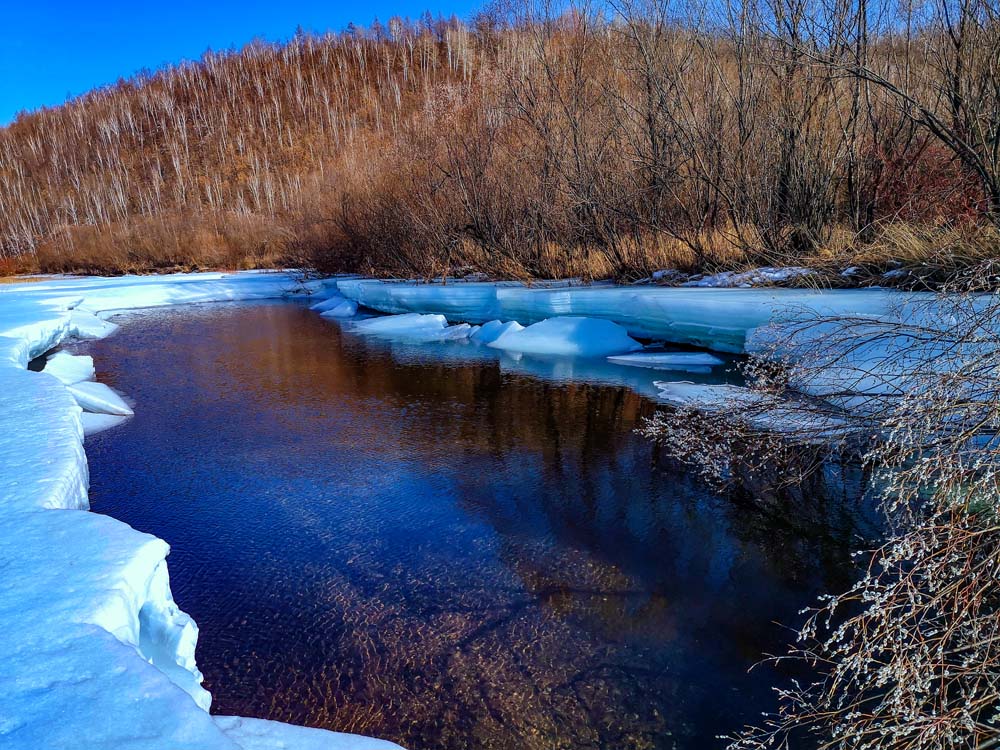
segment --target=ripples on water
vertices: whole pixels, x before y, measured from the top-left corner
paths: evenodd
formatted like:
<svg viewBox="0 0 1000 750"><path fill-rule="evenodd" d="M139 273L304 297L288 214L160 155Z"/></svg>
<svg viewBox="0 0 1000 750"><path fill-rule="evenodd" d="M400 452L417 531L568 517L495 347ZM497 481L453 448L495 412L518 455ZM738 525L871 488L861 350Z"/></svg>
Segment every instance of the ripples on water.
<svg viewBox="0 0 1000 750"><path fill-rule="evenodd" d="M707 748L724 746L717 738L772 707L771 684L786 677L769 668L746 672L764 651L778 651L788 635L774 621L790 623L818 591L843 589L851 575L848 554L858 543L855 502L828 488L765 511L709 492L632 431L653 406L627 388L548 381L510 371L492 352L468 362L469 348L395 347L352 336L298 305L274 303L200 306L128 315L121 334L76 348L94 354L99 378L137 401L136 417L122 428L88 438L93 508L169 540L172 584L176 600L201 626L198 660L218 713L250 715L385 737L413 748ZM574 371L570 364L522 362L514 367L551 376ZM655 376L614 368L625 379Z"/></svg>

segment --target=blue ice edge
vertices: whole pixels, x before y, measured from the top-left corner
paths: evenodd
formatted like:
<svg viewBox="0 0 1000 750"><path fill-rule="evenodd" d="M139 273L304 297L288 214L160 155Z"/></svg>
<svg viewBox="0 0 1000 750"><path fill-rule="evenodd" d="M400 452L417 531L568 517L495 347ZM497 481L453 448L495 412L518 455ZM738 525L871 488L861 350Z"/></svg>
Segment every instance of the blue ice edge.
<svg viewBox="0 0 1000 750"><path fill-rule="evenodd" d="M3 748L31 750L63 748L206 750L222 749L389 750L399 746L381 740L242 717L213 717L194 657L198 628L173 602L165 558L170 550L166 542L106 516L88 513L88 474L80 408L66 386L50 374L27 371L27 361L71 337L98 338L116 329L97 315L105 311L186 303L274 298L323 290L330 282L302 284L286 273L246 273L232 274L190 274L154 277L58 278L0 287L0 503L0 618L5 636L0 641L0 742Z"/></svg>
<svg viewBox="0 0 1000 750"><path fill-rule="evenodd" d="M341 279L336 286L343 296L370 309L393 314L408 313L443 314L449 321L479 324L492 320L514 320L526 325L557 316L580 316L609 320L623 326L631 336L731 353L744 353L753 330L769 325L776 311L795 312L796 308L821 317L847 315L881 318L892 315L900 303L934 298L930 293L905 293L883 289L826 290L816 289L754 288L750 289L596 285L578 286L539 283L530 287L515 283L463 282L437 284L356 279Z"/></svg>

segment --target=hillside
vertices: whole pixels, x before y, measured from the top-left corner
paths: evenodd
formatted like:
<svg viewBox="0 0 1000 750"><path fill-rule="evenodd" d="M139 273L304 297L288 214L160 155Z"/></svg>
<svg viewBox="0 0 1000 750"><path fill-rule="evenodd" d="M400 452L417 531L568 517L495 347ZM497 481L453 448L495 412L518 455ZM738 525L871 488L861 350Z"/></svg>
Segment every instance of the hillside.
<svg viewBox="0 0 1000 750"><path fill-rule="evenodd" d="M258 267L302 263L323 269L432 276L465 268L508 277L566 276L638 278L657 268L803 263L837 268L853 262L883 268L892 260L923 265L931 276L996 252L1000 212L998 31L996 19L967 2L957 42L950 14L921 12L902 39L898 17L870 23L847 5L834 14L773 17L758 7L706 20L704 7L679 16L658 5L626 6L612 19L588 12L481 14L471 22L427 18L320 36L300 33L284 44L258 43L117 83L56 107L22 115L0 135L0 270L113 272L202 267Z"/></svg>

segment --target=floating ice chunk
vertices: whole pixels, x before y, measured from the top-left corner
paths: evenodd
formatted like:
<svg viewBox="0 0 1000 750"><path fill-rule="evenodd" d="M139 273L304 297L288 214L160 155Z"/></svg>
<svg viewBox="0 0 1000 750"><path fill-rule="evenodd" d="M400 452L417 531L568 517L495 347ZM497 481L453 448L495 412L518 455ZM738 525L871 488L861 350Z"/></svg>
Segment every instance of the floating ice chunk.
<svg viewBox="0 0 1000 750"><path fill-rule="evenodd" d="M699 384L687 382L669 382L657 381L653 384L660 390L659 400L678 408L688 409L709 414L723 414L731 418L737 418L758 430L793 435L803 442L825 441L844 436L854 430L846 420L827 412L823 407L759 392L743 387L725 384Z"/></svg>
<svg viewBox="0 0 1000 750"><path fill-rule="evenodd" d="M682 352L648 353L640 353L610 356L608 360L613 363L627 366L651 368L651 369L696 372L707 372L713 367L725 364L723 360L705 352Z"/></svg>
<svg viewBox="0 0 1000 750"><path fill-rule="evenodd" d="M115 415L99 413L83 412L81 415L81 421L85 436L93 435L115 427L127 421L129 417L121 415Z"/></svg>
<svg viewBox="0 0 1000 750"><path fill-rule="evenodd" d="M310 306L310 310L321 313L335 307L347 299L338 293L333 293L328 297Z"/></svg>
<svg viewBox="0 0 1000 750"><path fill-rule="evenodd" d="M524 326L515 321L503 322L499 320L492 320L482 325L470 338L478 343L487 345L506 333L523 330Z"/></svg>
<svg viewBox="0 0 1000 750"><path fill-rule="evenodd" d="M77 402L84 411L110 415L129 416L133 415L133 411L123 399L118 394L105 384L93 382L83 382L69 386L69 390Z"/></svg>
<svg viewBox="0 0 1000 750"><path fill-rule="evenodd" d="M468 340L473 334L479 330L479 326L471 326L467 324L459 324L444 328L439 335L430 340L437 341L453 341Z"/></svg>
<svg viewBox="0 0 1000 750"><path fill-rule="evenodd" d="M448 327L446 317L440 314L426 315L415 313L409 313L368 319L356 322L350 328L351 332L412 343L426 343L441 341L468 339L474 330L468 323Z"/></svg>
<svg viewBox="0 0 1000 750"><path fill-rule="evenodd" d="M243 750L401 750L400 746L387 741L374 739L358 735L342 733L290 725L274 721L228 716L214 716L214 720L217 726Z"/></svg>
<svg viewBox="0 0 1000 750"><path fill-rule="evenodd" d="M322 309L321 314L322 317L336 318L343 318L352 317L357 314L358 307L357 303L343 298L336 300L336 304L330 304Z"/></svg>
<svg viewBox="0 0 1000 750"><path fill-rule="evenodd" d="M366 334L396 333L412 331L439 330L447 326L446 316L439 314L406 313L372 318L356 322L352 327L353 331Z"/></svg>
<svg viewBox="0 0 1000 750"><path fill-rule="evenodd" d="M642 349L641 345L629 336L624 328L607 320L572 316L566 316L547 319L519 330L509 330L487 345L491 347L517 353L567 356L600 357Z"/></svg>
<svg viewBox="0 0 1000 750"><path fill-rule="evenodd" d="M66 385L72 385L80 382L93 380L96 376L92 357L87 355L72 355L66 352L57 352L46 361L43 371L54 376Z"/></svg>
<svg viewBox="0 0 1000 750"><path fill-rule="evenodd" d="M70 333L80 339L98 339L106 337L118 330L118 325L102 319L91 313L81 310L73 310L70 317Z"/></svg>

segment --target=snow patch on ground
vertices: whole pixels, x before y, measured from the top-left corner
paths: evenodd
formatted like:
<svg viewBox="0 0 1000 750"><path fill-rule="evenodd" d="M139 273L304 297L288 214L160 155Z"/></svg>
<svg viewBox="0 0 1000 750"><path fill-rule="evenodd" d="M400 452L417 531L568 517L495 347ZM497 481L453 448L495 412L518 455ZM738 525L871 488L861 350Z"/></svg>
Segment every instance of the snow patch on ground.
<svg viewBox="0 0 1000 750"><path fill-rule="evenodd" d="M746 288L778 285L815 274L814 270L802 267L762 267L743 272L737 272L729 271L698 277L685 282L679 285L685 287L712 288Z"/></svg>
<svg viewBox="0 0 1000 750"><path fill-rule="evenodd" d="M85 362L53 358L54 370L40 373L25 370L28 362L70 337L93 338L112 334L117 327L100 317L108 311L194 302L271 298L305 292L327 293L336 289L336 280L300 283L288 274L247 272L236 274L180 274L171 276L102 278L52 278L35 283L0 285L0 590L0 665L0 746L14 750L81 747L114 750L204 750L250 748L354 749L395 747L390 744L334 733L254 720L214 719L206 711L210 701L194 659L197 625L172 601L166 564L167 544L109 517L87 513L88 472L83 446L84 433L124 417L83 413L72 391L93 407L95 398L109 399L84 378L69 387L64 381L90 374Z"/></svg>

